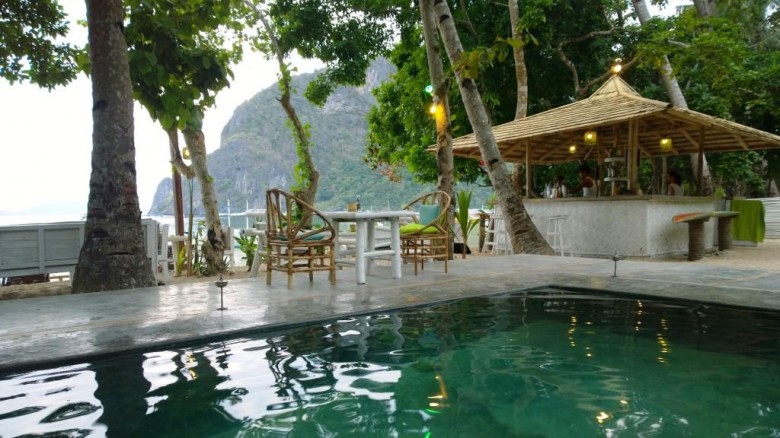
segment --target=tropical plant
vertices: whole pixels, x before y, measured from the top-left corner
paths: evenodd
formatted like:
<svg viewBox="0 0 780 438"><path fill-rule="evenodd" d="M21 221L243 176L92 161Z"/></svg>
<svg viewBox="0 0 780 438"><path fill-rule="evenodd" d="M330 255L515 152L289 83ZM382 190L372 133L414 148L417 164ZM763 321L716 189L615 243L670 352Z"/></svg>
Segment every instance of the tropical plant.
<svg viewBox="0 0 780 438"><path fill-rule="evenodd" d="M176 255L176 260L175 271L177 276L180 276L184 269L187 261L187 246L182 245L178 251Z"/></svg>
<svg viewBox="0 0 780 438"><path fill-rule="evenodd" d="M206 226L206 222L202 220L199 220L196 234L195 235L195 242L193 248L193 264L192 273L198 276L198 277L211 275L211 271L208 264L208 259L201 254L200 242L205 240ZM222 260L223 264L224 260Z"/></svg>
<svg viewBox="0 0 780 438"><path fill-rule="evenodd" d="M241 230L238 237L234 237L234 239L239 246L239 249L246 255L242 259L246 259L246 266L249 267L252 265L257 248L258 244L255 236L247 236L243 229Z"/></svg>
<svg viewBox="0 0 780 438"><path fill-rule="evenodd" d="M468 238L471 232L479 223L479 219L469 217L469 209L471 201L472 193L471 191L460 190L457 195L457 209L455 213L455 221L459 224L461 232L463 248L462 254L462 258L466 258Z"/></svg>

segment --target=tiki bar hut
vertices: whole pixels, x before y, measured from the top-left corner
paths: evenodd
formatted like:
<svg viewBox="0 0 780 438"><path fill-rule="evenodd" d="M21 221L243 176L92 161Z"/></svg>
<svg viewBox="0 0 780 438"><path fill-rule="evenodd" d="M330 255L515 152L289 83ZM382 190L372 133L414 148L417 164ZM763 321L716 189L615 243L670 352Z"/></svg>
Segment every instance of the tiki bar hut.
<svg viewBox="0 0 780 438"><path fill-rule="evenodd" d="M569 197L554 199L525 199L525 205L538 229L544 234L550 217L566 216L564 244L572 254L585 256L609 256L616 253L626 256L660 256L686 253L688 249L687 227L672 223L672 217L682 213L723 210L723 200L699 196L670 196L642 193L638 186L638 166L640 157L656 157L708 152L728 152L780 148L780 136L641 96L618 75L613 75L589 98L494 127L493 132L503 158L507 162L526 164L526 193L531 193L531 170L533 165L558 163L576 160L592 160L598 164L594 170L598 197ZM458 156L482 159L474 133L453 140L453 153ZM716 241L714 229L716 220L705 223L705 248L711 248ZM701 194L701 178L695 184Z"/></svg>

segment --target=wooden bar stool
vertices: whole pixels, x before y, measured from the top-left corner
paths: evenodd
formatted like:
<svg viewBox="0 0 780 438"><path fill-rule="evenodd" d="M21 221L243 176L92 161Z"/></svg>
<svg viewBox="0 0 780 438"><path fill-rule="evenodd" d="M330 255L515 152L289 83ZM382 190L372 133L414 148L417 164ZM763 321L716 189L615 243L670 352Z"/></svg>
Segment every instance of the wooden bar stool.
<svg viewBox="0 0 780 438"><path fill-rule="evenodd" d="M565 242L566 240L565 235L564 224L568 217L567 215L558 215L548 217L547 236L547 240L554 252L559 253L561 256L565 256L565 253L568 249L571 256L571 252Z"/></svg>

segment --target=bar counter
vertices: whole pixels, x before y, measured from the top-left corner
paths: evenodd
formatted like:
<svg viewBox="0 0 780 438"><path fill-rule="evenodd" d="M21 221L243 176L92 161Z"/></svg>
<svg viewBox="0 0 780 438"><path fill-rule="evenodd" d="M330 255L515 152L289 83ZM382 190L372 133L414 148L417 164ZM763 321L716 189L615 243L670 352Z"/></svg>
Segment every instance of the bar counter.
<svg viewBox="0 0 780 438"><path fill-rule="evenodd" d="M672 217L678 214L694 212L711 212L723 209L723 201L712 197L686 196L665 196L655 195L633 196L628 195L608 197L572 197L553 199L526 199L523 203L542 235L546 235L549 217L564 215L568 217L564 224L565 244L574 256L607 257L616 253L622 256L635 257L657 257L686 254L688 250L688 226L672 223ZM717 243L715 237L717 220L711 219L705 223L705 250L712 249Z"/></svg>

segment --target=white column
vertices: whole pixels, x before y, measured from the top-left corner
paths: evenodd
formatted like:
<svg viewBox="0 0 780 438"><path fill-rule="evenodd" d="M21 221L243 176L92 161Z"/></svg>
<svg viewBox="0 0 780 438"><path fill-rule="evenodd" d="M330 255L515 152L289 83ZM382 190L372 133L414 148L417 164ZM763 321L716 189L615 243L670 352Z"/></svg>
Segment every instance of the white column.
<svg viewBox="0 0 780 438"><path fill-rule="evenodd" d="M356 237L356 268L357 284L365 284L366 280L366 262L364 254L366 244L367 224L367 220L363 219L356 219L356 226L357 230Z"/></svg>
<svg viewBox="0 0 780 438"><path fill-rule="evenodd" d="M400 221L398 216L391 218L391 245L393 252L392 264L393 278L402 278L401 268L402 262L401 256L400 233Z"/></svg>

